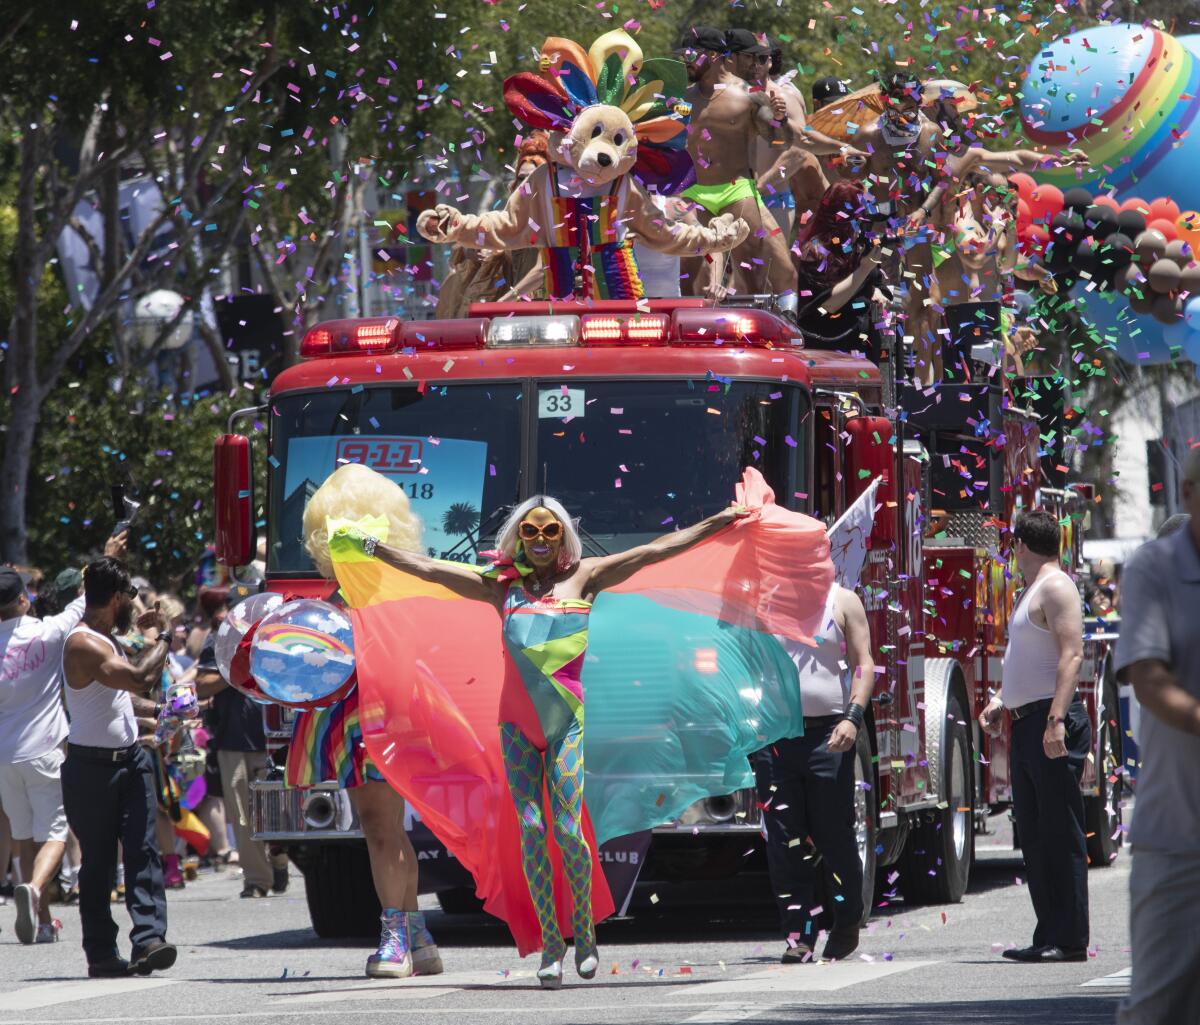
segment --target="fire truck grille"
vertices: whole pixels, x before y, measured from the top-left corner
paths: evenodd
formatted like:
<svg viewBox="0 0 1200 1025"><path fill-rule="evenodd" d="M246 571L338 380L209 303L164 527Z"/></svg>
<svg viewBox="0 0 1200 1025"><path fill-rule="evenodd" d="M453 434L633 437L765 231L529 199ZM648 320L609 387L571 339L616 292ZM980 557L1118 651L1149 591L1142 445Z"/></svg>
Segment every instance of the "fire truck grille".
<svg viewBox="0 0 1200 1025"><path fill-rule="evenodd" d="M999 532L995 524L994 514L980 511L957 511L949 514L946 524L940 532L940 537L926 540L926 546L958 546L983 547L992 550L999 549Z"/></svg>

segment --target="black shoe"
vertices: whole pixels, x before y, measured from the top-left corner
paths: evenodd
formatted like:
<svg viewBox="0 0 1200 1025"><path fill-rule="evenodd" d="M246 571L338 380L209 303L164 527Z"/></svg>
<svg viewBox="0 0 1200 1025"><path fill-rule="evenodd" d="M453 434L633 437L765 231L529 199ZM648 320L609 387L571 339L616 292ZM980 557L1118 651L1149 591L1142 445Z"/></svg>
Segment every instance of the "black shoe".
<svg viewBox="0 0 1200 1025"><path fill-rule="evenodd" d="M129 970L131 974L148 975L153 971L159 971L168 969L173 966L177 958L177 948L164 940L157 940L138 951L134 951Z"/></svg>
<svg viewBox="0 0 1200 1025"><path fill-rule="evenodd" d="M1062 948L1055 946L1044 946L1030 960L1035 963L1087 962L1088 957L1087 948Z"/></svg>
<svg viewBox="0 0 1200 1025"><path fill-rule="evenodd" d="M1002 952L1003 957L1010 960L1025 963L1029 963L1037 960L1037 955L1046 947L1042 946L1033 945L1023 948L1011 948L1007 949Z"/></svg>
<svg viewBox="0 0 1200 1025"><path fill-rule="evenodd" d="M247 884L242 891L240 895L241 898L264 898L268 896L267 891L263 888L253 884Z"/></svg>
<svg viewBox="0 0 1200 1025"><path fill-rule="evenodd" d="M88 964L88 978L109 978L124 977L130 975L130 964L124 958L114 955L103 960Z"/></svg>
<svg viewBox="0 0 1200 1025"><path fill-rule="evenodd" d="M816 960L814 956L813 949L807 945L802 943L797 943L795 946L789 945L785 950L781 958L781 964L792 964L811 963Z"/></svg>
<svg viewBox="0 0 1200 1025"><path fill-rule="evenodd" d="M285 865L273 868L272 892L276 894L281 894L287 891L289 883L289 868Z"/></svg>
<svg viewBox="0 0 1200 1025"><path fill-rule="evenodd" d="M836 927L831 930L822 954L821 959L825 961L843 960L850 956L859 946L860 929L856 926L848 927Z"/></svg>

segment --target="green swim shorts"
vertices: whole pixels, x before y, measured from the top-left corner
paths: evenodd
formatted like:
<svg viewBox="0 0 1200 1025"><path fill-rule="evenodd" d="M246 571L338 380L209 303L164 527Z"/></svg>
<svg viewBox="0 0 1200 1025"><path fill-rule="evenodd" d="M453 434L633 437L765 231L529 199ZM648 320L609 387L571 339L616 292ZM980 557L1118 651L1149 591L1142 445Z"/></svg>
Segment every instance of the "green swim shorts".
<svg viewBox="0 0 1200 1025"><path fill-rule="evenodd" d="M766 208L753 179L746 177L740 177L731 182L714 184L693 184L681 194L704 207L712 215L718 215L727 207L742 199L755 198L760 208Z"/></svg>

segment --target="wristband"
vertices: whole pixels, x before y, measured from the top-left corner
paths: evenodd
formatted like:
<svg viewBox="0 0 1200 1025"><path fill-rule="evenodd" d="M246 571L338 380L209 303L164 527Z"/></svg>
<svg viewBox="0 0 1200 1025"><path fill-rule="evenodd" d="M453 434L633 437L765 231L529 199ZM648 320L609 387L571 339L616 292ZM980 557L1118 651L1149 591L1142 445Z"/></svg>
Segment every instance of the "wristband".
<svg viewBox="0 0 1200 1025"><path fill-rule="evenodd" d="M1066 716L1057 716L1050 714L1047 718L1048 725L1057 724L1066 724Z"/></svg>
<svg viewBox="0 0 1200 1025"><path fill-rule="evenodd" d="M367 536L363 542L363 552L369 557L374 557L376 549L379 543L379 539L373 536Z"/></svg>
<svg viewBox="0 0 1200 1025"><path fill-rule="evenodd" d="M864 723L865 715L865 710L863 706L857 703L852 702L847 707L843 715L843 720L848 721L858 729L861 729Z"/></svg>

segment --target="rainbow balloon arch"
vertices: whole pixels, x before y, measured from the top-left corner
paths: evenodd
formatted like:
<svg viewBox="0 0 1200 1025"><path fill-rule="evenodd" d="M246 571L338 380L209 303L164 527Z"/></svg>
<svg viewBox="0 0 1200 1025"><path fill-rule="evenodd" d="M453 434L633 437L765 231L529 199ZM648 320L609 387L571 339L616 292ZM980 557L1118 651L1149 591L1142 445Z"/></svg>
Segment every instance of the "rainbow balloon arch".
<svg viewBox="0 0 1200 1025"><path fill-rule="evenodd" d="M1083 318L1122 359L1133 364L1166 363L1182 357L1200 365L1200 124L1200 35L1176 37L1152 27L1117 24L1083 30L1055 40L1032 61L1022 87L1021 124L1030 142L1049 150L1081 149L1090 157L1091 167L1050 169L1011 178L1018 192L1018 235L1026 251L1038 254L1058 279L1085 286L1072 301Z"/></svg>

